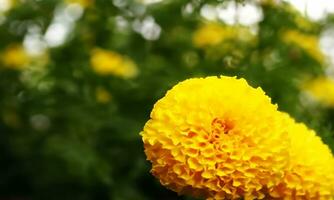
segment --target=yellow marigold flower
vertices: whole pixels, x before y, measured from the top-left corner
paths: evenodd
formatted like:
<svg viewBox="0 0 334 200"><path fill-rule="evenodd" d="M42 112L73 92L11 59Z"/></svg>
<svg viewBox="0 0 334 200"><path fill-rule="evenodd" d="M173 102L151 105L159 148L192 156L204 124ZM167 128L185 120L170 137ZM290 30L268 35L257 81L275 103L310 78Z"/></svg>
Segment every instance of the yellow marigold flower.
<svg viewBox="0 0 334 200"><path fill-rule="evenodd" d="M216 23L209 23L211 24L206 24L201 27L194 33L193 38L193 42L195 46L202 48L202 47L211 46L217 45L225 41L230 40L237 40L246 41L244 42L250 41L254 39L254 35L246 28L245 27L233 26L223 26Z"/></svg>
<svg viewBox="0 0 334 200"><path fill-rule="evenodd" d="M151 118L146 124L142 133L147 158L152 162L152 173L159 178L162 184L179 193L189 193L195 196L218 199L234 199L242 197L250 199L257 198L261 199L265 197L266 189L278 184L288 163L285 159L288 155L288 136L285 130L285 120L277 115L277 106L272 104L270 100L260 88L255 89L249 86L245 80L222 76L221 78L213 77L203 79L197 78L187 80L178 84L156 103L151 114Z"/></svg>
<svg viewBox="0 0 334 200"><path fill-rule="evenodd" d="M326 77L320 77L318 78L313 80L307 83L306 83L305 87L306 91L307 91L318 100L328 106L333 107L334 107L334 80L331 79Z"/></svg>
<svg viewBox="0 0 334 200"><path fill-rule="evenodd" d="M30 60L28 55L24 48L20 45L10 45L3 51L1 57L0 57L2 62L6 67L17 70L21 70L25 68L29 62L29 60Z"/></svg>
<svg viewBox="0 0 334 200"><path fill-rule="evenodd" d="M331 200L334 194L334 158L328 146L323 143L321 139L314 131L309 129L303 123L297 123L286 114L282 113L283 117L290 118L290 122L286 126L289 133L290 148L289 165L285 171L282 182L270 190L271 196L276 198L283 199L284 197L290 199L324 199Z"/></svg>
<svg viewBox="0 0 334 200"><path fill-rule="evenodd" d="M125 78L131 78L135 77L138 73L137 67L135 63L131 60L130 59L115 52L97 48L92 51L91 56L91 65L93 69L97 74L104 75L112 75L119 76Z"/></svg>
<svg viewBox="0 0 334 200"><path fill-rule="evenodd" d="M106 103L110 102L110 101L112 97L110 93L105 89L101 87L98 87L96 90L96 99L98 103L106 104Z"/></svg>
<svg viewBox="0 0 334 200"><path fill-rule="evenodd" d="M314 59L320 63L323 63L324 59L324 55L321 51L319 47L319 41L318 37L313 35L302 33L298 31L294 30L289 30L282 33L282 40L286 43L295 45L302 49L306 53Z"/></svg>
<svg viewBox="0 0 334 200"><path fill-rule="evenodd" d="M288 115L282 114L260 88L255 89L249 86L245 80L222 76L221 78L213 77L189 79L176 85L161 99L156 103L151 113L151 118L146 124L141 134L144 142L146 156L152 163L152 172L160 181L165 186L181 194L190 194L196 197L211 199L271 199L275 198L284 199L312 199L314 195L320 199L329 199L329 195L333 195L333 172L332 168L333 158L329 150L314 133L303 126L295 123ZM324 177L324 173L329 174L328 178ZM323 166L316 166L317 162ZM324 172L317 172L320 168ZM305 147L310 149L304 151Z"/></svg>

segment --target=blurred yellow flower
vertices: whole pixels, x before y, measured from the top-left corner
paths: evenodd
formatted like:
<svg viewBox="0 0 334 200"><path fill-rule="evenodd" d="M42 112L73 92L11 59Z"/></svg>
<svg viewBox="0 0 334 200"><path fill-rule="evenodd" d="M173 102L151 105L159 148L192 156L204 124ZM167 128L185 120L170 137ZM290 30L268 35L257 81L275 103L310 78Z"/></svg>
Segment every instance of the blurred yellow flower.
<svg viewBox="0 0 334 200"><path fill-rule="evenodd" d="M96 90L96 100L98 103L105 104L109 102L110 102L110 101L112 98L111 94L105 89L101 87L98 87Z"/></svg>
<svg viewBox="0 0 334 200"><path fill-rule="evenodd" d="M86 8L92 5L94 1L95 0L65 0L67 4L68 3L79 4L81 7Z"/></svg>
<svg viewBox="0 0 334 200"><path fill-rule="evenodd" d="M6 67L17 70L20 70L25 69L30 60L28 55L24 48L20 45L16 44L15 45L11 45L6 48L2 53L1 57L0 58L2 62Z"/></svg>
<svg viewBox="0 0 334 200"><path fill-rule="evenodd" d="M305 88L309 93L319 101L328 106L333 107L334 107L334 80L331 79L326 77L319 77L307 83L306 82Z"/></svg>
<svg viewBox="0 0 334 200"><path fill-rule="evenodd" d="M321 51L319 47L319 40L317 36L303 33L295 30L288 30L282 33L282 39L285 43L295 45L302 49L306 53L314 59L320 63L323 63L324 59L324 55Z"/></svg>
<svg viewBox="0 0 334 200"><path fill-rule="evenodd" d="M215 23L211 23L203 25L194 33L193 38L193 42L195 46L200 48L203 47L210 46L214 46L228 40L238 40L246 42L252 41L254 39L254 35L247 28L239 26L225 26Z"/></svg>
<svg viewBox="0 0 334 200"><path fill-rule="evenodd" d="M244 79L221 76L220 78L214 77L188 79L176 85L161 99L154 106L149 120L141 133L147 158L152 164L152 172L160 181L165 186L181 194L190 194L196 197L211 199L291 199L330 199L334 192L334 174L333 167L334 159L329 149L314 132L309 130L303 125L295 123L288 115L277 111L277 106L272 104L270 98L259 88L251 88Z"/></svg>
<svg viewBox="0 0 334 200"><path fill-rule="evenodd" d="M137 66L136 65L132 60L125 56L121 55L116 52L106 50L98 48L97 48L92 51L91 56L90 62L93 69L97 74L102 75L112 75L119 76L125 78L132 78L136 76L137 76L138 72Z"/></svg>

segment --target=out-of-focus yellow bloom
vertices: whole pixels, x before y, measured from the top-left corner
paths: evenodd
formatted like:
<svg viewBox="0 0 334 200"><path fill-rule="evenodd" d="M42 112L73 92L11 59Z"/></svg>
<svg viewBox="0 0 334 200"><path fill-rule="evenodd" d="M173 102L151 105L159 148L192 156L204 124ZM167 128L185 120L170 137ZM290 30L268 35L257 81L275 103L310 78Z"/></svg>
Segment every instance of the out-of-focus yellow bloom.
<svg viewBox="0 0 334 200"><path fill-rule="evenodd" d="M228 40L238 40L246 42L252 41L254 39L254 35L247 28L238 26L225 26L215 23L208 23L210 24L206 24L201 27L194 33L193 37L193 41L194 45L200 48L208 46L214 46Z"/></svg>
<svg viewBox="0 0 334 200"><path fill-rule="evenodd" d="M132 60L125 56L119 54L115 52L101 49L97 48L92 51L91 56L91 60L90 58L92 68L97 74L104 75L112 75L119 76L125 78L131 78L135 77L138 73L138 70L136 65Z"/></svg>
<svg viewBox="0 0 334 200"><path fill-rule="evenodd" d="M334 192L334 174L333 167L334 159L330 151L315 134L303 125L295 123L288 115L277 111L277 106L272 104L270 98L259 88L255 89L249 86L245 80L222 76L221 78L213 77L189 79L176 85L161 99L155 104L151 114L151 118L145 125L144 129L141 133L143 140L147 157L152 163L152 174L158 178L163 185L181 194L190 194L194 196L210 199L290 199L330 199Z"/></svg>
<svg viewBox="0 0 334 200"><path fill-rule="evenodd" d="M318 37L313 35L302 33L298 31L294 30L289 30L282 33L282 39L285 43L295 45L297 46L307 53L307 54L320 63L323 63L324 59L324 55L321 51L319 47L319 41Z"/></svg>
<svg viewBox="0 0 334 200"><path fill-rule="evenodd" d="M29 62L30 60L28 55L24 48L20 45L14 44L16 45L11 45L6 48L2 53L1 57L0 57L2 62L4 65L5 66L12 69L21 70L25 68Z"/></svg>
<svg viewBox="0 0 334 200"><path fill-rule="evenodd" d="M92 5L94 1L95 0L64 0L68 3L71 3L78 4L84 8L86 8Z"/></svg>
<svg viewBox="0 0 334 200"><path fill-rule="evenodd" d="M311 81L306 84L305 89L310 92L312 96L313 96L318 100L328 106L333 107L334 107L334 80L331 79L326 77L320 77Z"/></svg>
<svg viewBox="0 0 334 200"><path fill-rule="evenodd" d="M96 101L99 103L105 104L109 102L110 102L110 101L112 98L111 94L105 89L101 87L98 87L96 90Z"/></svg>

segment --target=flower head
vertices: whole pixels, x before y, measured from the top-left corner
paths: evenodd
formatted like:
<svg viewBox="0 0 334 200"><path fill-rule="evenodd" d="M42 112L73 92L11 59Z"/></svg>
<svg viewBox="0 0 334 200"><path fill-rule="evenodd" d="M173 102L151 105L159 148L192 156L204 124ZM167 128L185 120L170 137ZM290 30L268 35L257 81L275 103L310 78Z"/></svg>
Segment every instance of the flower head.
<svg viewBox="0 0 334 200"><path fill-rule="evenodd" d="M123 56L115 52L97 48L92 51L91 56L91 65L93 69L97 74L104 75L112 75L119 76L125 78L131 78L135 77L138 73L137 67L136 65L132 60L125 56Z"/></svg>
<svg viewBox="0 0 334 200"><path fill-rule="evenodd" d="M320 185L324 174L319 173L313 177L309 184L303 185L304 181L291 183L290 177L295 175L295 171L303 168L305 171L296 173L301 176L307 171L317 174L317 168L312 168L318 159L327 173L334 173L329 170L331 162L325 162L334 159L328 149L317 137L308 135L308 129L301 129L291 118L277 110L277 106L272 104L270 98L259 88L251 88L244 79L221 76L222 77L193 78L180 83L175 86L161 99L156 103L151 113L151 118L146 124L141 134L144 142L146 156L152 163L152 172L160 181L165 186L181 194L188 194L209 199L236 199L293 198L297 195L304 197L311 192L320 189L325 193L316 193L316 195L324 195L333 194L328 185L334 186L330 181L327 186ZM302 153L302 148L314 148L313 150L309 150L307 156L314 156L313 153L319 148L318 156L323 158L314 158L310 165L304 165L302 161L305 157L298 157ZM314 145L311 147L301 146L297 139L307 136L306 145ZM305 192L296 194L295 191ZM312 191L308 187L313 187Z"/></svg>
<svg viewBox="0 0 334 200"><path fill-rule="evenodd" d="M151 118L145 126L142 134L147 157L152 163L152 173L159 178L162 184L180 193L190 193L196 196L211 197L217 199L246 197L251 198L263 198L265 194L265 189L277 184L287 163L285 159L288 155L288 135L284 128L286 122L276 115L277 106L273 105L269 99L260 88L256 89L249 86L245 80L228 77L209 77L204 79L190 79L180 83L167 93L165 97L157 102L151 114Z"/></svg>
<svg viewBox="0 0 334 200"><path fill-rule="evenodd" d="M334 158L328 146L323 143L321 139L314 131L309 129L303 123L297 123L285 113L279 113L285 117L290 119L286 126L289 133L289 137L290 145L289 149L290 151L288 161L289 164L284 171L284 175L280 184L277 185L270 190L270 195L277 198L292 197L295 199L323 199L332 200L334 193Z"/></svg>

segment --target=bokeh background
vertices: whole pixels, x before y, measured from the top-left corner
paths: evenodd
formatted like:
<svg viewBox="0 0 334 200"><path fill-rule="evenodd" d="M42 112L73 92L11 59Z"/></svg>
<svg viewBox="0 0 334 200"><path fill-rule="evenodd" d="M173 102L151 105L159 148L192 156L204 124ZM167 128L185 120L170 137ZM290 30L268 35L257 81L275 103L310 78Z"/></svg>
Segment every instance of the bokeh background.
<svg viewBox="0 0 334 200"><path fill-rule="evenodd" d="M187 78L214 75L228 75L246 78L253 87L261 86L279 108L315 130L332 149L334 149L334 51L334 2L327 0L292 0L288 1L262 0L254 1L206 0L15 0L0 0L0 199L30 200L35 199L63 200L70 199L154 200L191 199L187 197L180 197L164 188L149 173L150 163L146 161L139 133L149 117L153 104L175 84Z"/></svg>

